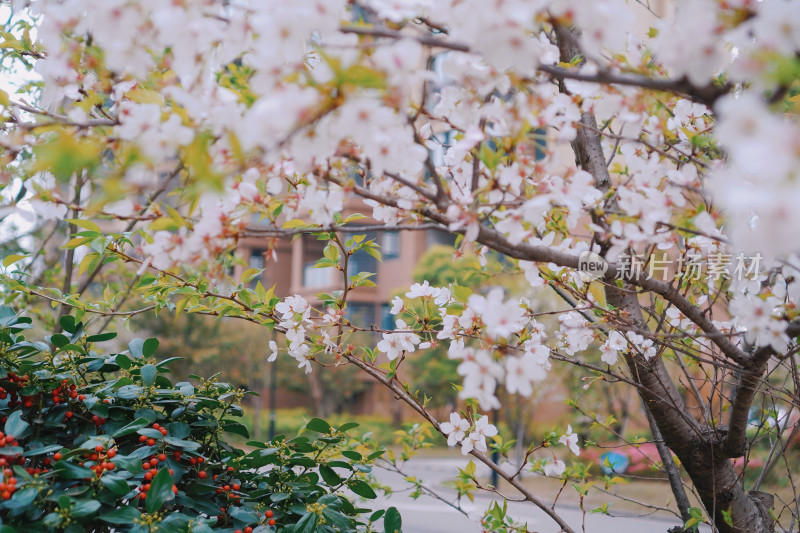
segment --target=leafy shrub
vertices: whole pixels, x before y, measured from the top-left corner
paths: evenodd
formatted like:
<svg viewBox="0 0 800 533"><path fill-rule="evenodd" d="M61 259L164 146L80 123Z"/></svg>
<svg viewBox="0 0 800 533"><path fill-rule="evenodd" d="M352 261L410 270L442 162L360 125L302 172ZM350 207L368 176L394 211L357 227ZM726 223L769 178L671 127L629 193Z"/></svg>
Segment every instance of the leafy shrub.
<svg viewBox="0 0 800 533"><path fill-rule="evenodd" d="M60 320L64 332L51 335L46 342L25 340L21 332L32 327L30 319L0 306L0 420L4 424L0 442L0 533L54 531L69 533L91 532L196 532L215 531L263 533L277 531L292 533L366 531L385 513L356 508L343 494L346 489L369 500L376 495L366 479L372 461L384 453L379 450L365 457L349 448L349 434L358 424L344 424L335 429L321 419L313 419L306 425L306 436L289 439L281 435L270 443L249 442L249 453L226 442L226 433L247 437L247 429L239 420L244 392L216 378L200 379L197 385L185 381L174 384L167 378L169 360L155 363L156 339L134 340L123 353L107 354L97 351L96 344L113 339L115 334L86 335L83 324L68 315ZM388 529L400 529L397 509L390 508L385 521Z"/></svg>

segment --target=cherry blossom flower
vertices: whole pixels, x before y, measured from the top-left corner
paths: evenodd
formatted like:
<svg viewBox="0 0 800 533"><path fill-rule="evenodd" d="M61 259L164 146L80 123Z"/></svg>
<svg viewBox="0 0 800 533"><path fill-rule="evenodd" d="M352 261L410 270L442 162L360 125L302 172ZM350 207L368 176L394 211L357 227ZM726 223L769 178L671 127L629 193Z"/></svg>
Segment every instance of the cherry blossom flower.
<svg viewBox="0 0 800 533"><path fill-rule="evenodd" d="M485 452L488 450L486 441L486 437L492 437L498 434L497 428L489 422L488 416L485 415L476 421L472 431L462 443L462 454L466 455L474 449L481 452Z"/></svg>
<svg viewBox="0 0 800 533"><path fill-rule="evenodd" d="M458 413L454 412L449 415L449 422L445 422L441 424L440 428L443 433L448 436L448 446L454 446L462 441L465 437L466 433L470 427L469 420L463 419Z"/></svg>
<svg viewBox="0 0 800 533"><path fill-rule="evenodd" d="M376 346L378 350L386 354L389 360L393 360L400 356L403 352L414 352L421 340L419 336L412 332L403 331L391 333L383 333L383 338ZM402 320L396 320L396 326L397 330L404 330L408 329L407 324Z"/></svg>
<svg viewBox="0 0 800 533"><path fill-rule="evenodd" d="M566 469L566 464L561 459L554 459L545 463L543 467L545 476L553 477L561 477Z"/></svg>
<svg viewBox="0 0 800 533"><path fill-rule="evenodd" d="M580 449L578 445L578 438L577 434L572 431L571 425L568 426L566 433L559 438L559 443L563 444L569 447L572 452L577 456L580 455Z"/></svg>

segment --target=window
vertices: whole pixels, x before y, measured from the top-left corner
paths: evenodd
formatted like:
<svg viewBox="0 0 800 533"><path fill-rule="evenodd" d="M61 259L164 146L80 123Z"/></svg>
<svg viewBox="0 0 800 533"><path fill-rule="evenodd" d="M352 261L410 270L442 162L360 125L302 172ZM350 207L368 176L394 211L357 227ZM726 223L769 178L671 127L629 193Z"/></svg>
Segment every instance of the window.
<svg viewBox="0 0 800 533"><path fill-rule="evenodd" d="M303 286L311 288L318 287L325 287L333 285L336 282L334 277L337 271L333 267L321 268L314 268L314 262L304 264L303 271Z"/></svg>
<svg viewBox="0 0 800 533"><path fill-rule="evenodd" d="M381 245L381 251L384 259L397 259L400 255L400 235L398 231L387 231L382 234Z"/></svg>
<svg viewBox="0 0 800 533"><path fill-rule="evenodd" d="M254 249L250 251L250 255L248 261L248 267L250 268L263 269L265 264L264 260L264 256L265 250L259 249Z"/></svg>
<svg viewBox="0 0 800 533"><path fill-rule="evenodd" d="M376 322L376 305L371 303L355 302L348 302L346 309L346 317L351 323L357 327L368 328Z"/></svg>
<svg viewBox="0 0 800 533"><path fill-rule="evenodd" d="M381 305L380 312L380 328L384 330L394 330L396 326L396 320L395 316L390 313L391 308L391 304L385 303Z"/></svg>
<svg viewBox="0 0 800 533"><path fill-rule="evenodd" d="M442 230L435 229L427 232L426 239L427 248L437 245L455 246L456 235Z"/></svg>

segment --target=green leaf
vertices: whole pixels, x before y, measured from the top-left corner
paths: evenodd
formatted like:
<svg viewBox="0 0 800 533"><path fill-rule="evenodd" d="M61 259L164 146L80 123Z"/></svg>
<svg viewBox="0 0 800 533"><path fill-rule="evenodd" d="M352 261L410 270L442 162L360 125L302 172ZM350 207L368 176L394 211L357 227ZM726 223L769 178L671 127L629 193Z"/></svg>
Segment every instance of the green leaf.
<svg viewBox="0 0 800 533"><path fill-rule="evenodd" d="M148 513L152 513L159 510L172 494L173 478L168 468L161 468L153 479L145 501Z"/></svg>
<svg viewBox="0 0 800 533"><path fill-rule="evenodd" d="M157 368L152 364L147 364L141 368L141 374L144 385L149 387L154 385L157 374Z"/></svg>
<svg viewBox="0 0 800 533"><path fill-rule="evenodd" d="M401 516L397 508L393 507L389 507L386 512L384 519L384 529L385 533L402 533L402 521Z"/></svg>
<svg viewBox="0 0 800 533"><path fill-rule="evenodd" d="M316 525L316 514L312 513L306 513L297 523L294 529L294 533L311 533L314 529Z"/></svg>
<svg viewBox="0 0 800 533"><path fill-rule="evenodd" d="M24 432L29 428L29 423L21 418L22 416L22 411L15 411L10 415L9 415L5 424L4 431L6 436L10 435L16 438L22 437Z"/></svg>
<svg viewBox="0 0 800 533"><path fill-rule="evenodd" d="M140 417L119 429L112 434L112 437L117 438L125 436L129 434L136 433L140 429L146 427L152 423L146 418Z"/></svg>
<svg viewBox="0 0 800 533"><path fill-rule="evenodd" d="M159 341L155 338L149 338L143 342L142 349L142 355L145 357L150 357L154 355L159 345Z"/></svg>
<svg viewBox="0 0 800 533"><path fill-rule="evenodd" d="M60 445L55 444L53 445L45 446L37 448L32 448L28 444L28 450L22 455L26 457L35 456L52 453L61 450L63 447Z"/></svg>
<svg viewBox="0 0 800 533"><path fill-rule="evenodd" d="M377 495L369 484L361 480L353 480L347 485L354 493L367 499L373 499L377 498Z"/></svg>
<svg viewBox="0 0 800 533"><path fill-rule="evenodd" d="M101 508L101 504L99 501L94 500L90 500L86 501L82 501L74 503L69 511L72 516L79 517L87 516L94 513Z"/></svg>
<svg viewBox="0 0 800 533"><path fill-rule="evenodd" d="M127 494L130 490L128 483L122 478L118 476L106 473L100 479L101 483L112 492L119 496Z"/></svg>
<svg viewBox="0 0 800 533"><path fill-rule="evenodd" d="M100 515L98 519L108 523L122 525L126 525L134 523L134 521L141 518L141 512L134 507L126 506L128 507L122 507L111 512Z"/></svg>
<svg viewBox="0 0 800 533"><path fill-rule="evenodd" d="M94 478L95 474L91 469L74 464L65 460L57 462L53 470L63 479L79 479Z"/></svg>
<svg viewBox="0 0 800 533"><path fill-rule="evenodd" d="M331 426L325 421L319 418L313 418L306 424L306 428L312 431L325 434L329 433L331 430Z"/></svg>
<svg viewBox="0 0 800 533"><path fill-rule="evenodd" d="M320 475L327 484L332 487L340 484L342 481L341 477L330 467L326 465L321 465L319 468Z"/></svg>

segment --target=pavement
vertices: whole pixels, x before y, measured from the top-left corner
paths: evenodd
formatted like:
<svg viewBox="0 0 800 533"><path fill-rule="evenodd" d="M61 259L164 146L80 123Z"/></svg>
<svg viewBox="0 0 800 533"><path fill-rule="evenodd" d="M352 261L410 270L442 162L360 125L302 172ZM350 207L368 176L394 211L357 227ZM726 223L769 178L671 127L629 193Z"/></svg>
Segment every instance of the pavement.
<svg viewBox="0 0 800 533"><path fill-rule="evenodd" d="M476 494L474 505L468 505L470 517L429 496L422 496L415 500L409 498L410 486L402 475L376 467L374 473L381 483L397 491L389 497L381 497L368 503L375 509L395 506L401 513L404 533L479 533L483 531L479 523L480 515L495 501L503 502L498 496L481 491ZM554 509L576 533L664 533L679 523L679 519L668 519L644 516L610 516L599 514L584 514L577 506L559 505ZM426 457L413 459L401 467L404 473L424 481L425 485L450 502L456 502L456 492L443 484L456 476L459 468L465 468L468 458L432 458ZM529 502L509 502L508 514L517 521L526 523L529 531L541 533L557 533L562 530L549 516ZM477 478L488 478L489 470L483 465L478 465ZM545 501L552 501L554 494L544 494L540 497ZM711 529L700 527L702 533Z"/></svg>

